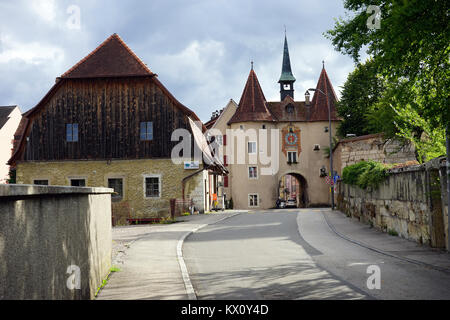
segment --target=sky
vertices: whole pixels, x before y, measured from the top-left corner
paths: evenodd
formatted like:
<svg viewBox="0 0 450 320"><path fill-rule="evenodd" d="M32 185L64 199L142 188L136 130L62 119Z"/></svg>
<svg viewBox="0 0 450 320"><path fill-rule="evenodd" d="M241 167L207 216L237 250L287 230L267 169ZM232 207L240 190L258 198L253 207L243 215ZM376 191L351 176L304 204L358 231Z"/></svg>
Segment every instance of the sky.
<svg viewBox="0 0 450 320"><path fill-rule="evenodd" d="M113 33L117 33L180 102L191 109L205 122L209 120L213 111L224 108L231 98L239 103L253 60L255 71L268 101L280 101L278 80L281 73L284 34L286 29L293 73L297 80L294 85L296 100L303 100L306 89L316 86L324 59L327 72L338 96L347 76L355 68L351 58L335 51L329 39L325 38L324 33L333 27L336 18L346 16L342 0L153 0L149 1L127 0L0 0L0 105L18 105L23 113L35 106L54 84L55 79L87 55Z"/></svg>

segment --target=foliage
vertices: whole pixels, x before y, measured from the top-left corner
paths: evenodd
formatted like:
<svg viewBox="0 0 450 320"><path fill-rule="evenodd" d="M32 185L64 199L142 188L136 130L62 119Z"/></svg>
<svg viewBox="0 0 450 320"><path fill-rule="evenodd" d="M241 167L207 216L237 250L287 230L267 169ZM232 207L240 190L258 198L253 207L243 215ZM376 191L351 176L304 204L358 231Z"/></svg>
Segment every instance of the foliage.
<svg viewBox="0 0 450 320"><path fill-rule="evenodd" d="M341 98L337 105L337 111L342 120L337 130L338 137L345 138L347 134L354 134L357 136L381 132L376 128L369 128L367 120L365 116L372 107L379 99L384 89L383 79L377 73L373 60L369 59L364 64L358 64L353 72L349 74L347 79L343 87Z"/></svg>
<svg viewBox="0 0 450 320"><path fill-rule="evenodd" d="M330 156L330 147L328 146L323 146L322 148L323 154L325 158L329 158ZM333 151L338 142L339 138L335 136L333 136L332 139L332 147Z"/></svg>
<svg viewBox="0 0 450 320"><path fill-rule="evenodd" d="M450 2L437 0L344 0L344 6L351 14L345 19L340 18L336 21L334 29L327 31L326 36L330 39L337 50L352 57L355 63L359 62L361 49L366 48L378 75L382 77L389 87L382 95L380 103L375 103L373 109L368 116L369 131L381 127L383 132L413 140L418 148L419 160L423 161L441 153L443 140L442 133L449 123L450 117L450 63L450 26L448 22ZM373 14L372 10L367 10L371 4L378 6L381 11L380 28L370 29L367 24Z"/></svg>
<svg viewBox="0 0 450 320"><path fill-rule="evenodd" d="M389 235L394 236L398 236L398 232L397 231L393 229L389 229L388 232Z"/></svg>
<svg viewBox="0 0 450 320"><path fill-rule="evenodd" d="M184 216L188 216L191 214L189 212L185 212L180 215Z"/></svg>
<svg viewBox="0 0 450 320"><path fill-rule="evenodd" d="M362 161L352 165L348 166L343 169L342 178L343 182L350 185L355 185L363 189L372 188L374 189L378 187L389 175L388 170L391 167L388 165L373 161Z"/></svg>
<svg viewBox="0 0 450 320"><path fill-rule="evenodd" d="M9 172L9 179L7 181L8 184L16 184L16 169L10 169Z"/></svg>
<svg viewBox="0 0 450 320"><path fill-rule="evenodd" d="M396 137L406 141L410 141L414 143L419 162L427 161L445 154L445 129L441 126L433 126L433 121L424 117L420 111L420 107L423 102L423 97L419 96L415 88L410 88L406 85L406 81L402 81L395 84L389 84L386 89L383 96L373 107L366 116L368 126L385 133L385 138Z"/></svg>

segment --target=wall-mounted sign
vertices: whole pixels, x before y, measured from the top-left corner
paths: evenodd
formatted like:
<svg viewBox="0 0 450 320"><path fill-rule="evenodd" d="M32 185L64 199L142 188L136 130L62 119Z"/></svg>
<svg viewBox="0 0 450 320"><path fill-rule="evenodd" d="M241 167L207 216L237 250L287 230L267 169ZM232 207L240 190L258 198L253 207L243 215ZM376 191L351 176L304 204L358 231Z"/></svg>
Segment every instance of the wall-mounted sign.
<svg viewBox="0 0 450 320"><path fill-rule="evenodd" d="M195 169L199 169L199 161L185 161L184 164L184 169L187 170Z"/></svg>

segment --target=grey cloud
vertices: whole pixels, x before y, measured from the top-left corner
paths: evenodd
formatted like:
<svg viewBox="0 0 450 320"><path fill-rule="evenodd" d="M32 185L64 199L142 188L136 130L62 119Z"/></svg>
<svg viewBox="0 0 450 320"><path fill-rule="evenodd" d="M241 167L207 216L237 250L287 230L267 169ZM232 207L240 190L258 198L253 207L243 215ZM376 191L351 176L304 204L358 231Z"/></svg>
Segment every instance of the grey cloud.
<svg viewBox="0 0 450 320"><path fill-rule="evenodd" d="M80 60L114 32L118 33L136 54L156 73L164 84L181 102L195 111L203 121L208 120L212 111L224 107L230 98L239 101L250 67L250 60L255 61L255 68L267 99L278 99L278 78L280 74L284 33L286 24L293 70L296 79L296 98L301 99L306 85L317 82L321 67L321 61L325 58L327 71L337 91L353 68L352 60L334 51L329 40L323 38L323 32L332 27L336 17L344 15L342 0L300 1L291 0L275 1L210 0L144 1L41 0L55 5L52 19L46 19L36 13L28 0L11 1L0 0L0 39L9 38L19 43L40 43L44 47L60 48L64 54L63 60L43 59L40 64L28 64L20 61L0 63L0 104L19 104L23 112L36 105L54 83L54 79ZM64 25L69 16L66 10L71 4L80 6L81 30L70 30ZM196 43L199 56L186 54ZM7 43L0 43L0 58L6 47ZM184 60L176 61L180 56Z"/></svg>

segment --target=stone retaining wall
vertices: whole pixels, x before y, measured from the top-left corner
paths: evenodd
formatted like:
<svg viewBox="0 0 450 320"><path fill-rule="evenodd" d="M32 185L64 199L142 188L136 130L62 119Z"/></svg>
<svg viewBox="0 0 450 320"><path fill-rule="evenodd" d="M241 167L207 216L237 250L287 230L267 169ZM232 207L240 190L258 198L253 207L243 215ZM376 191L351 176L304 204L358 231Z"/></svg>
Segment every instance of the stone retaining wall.
<svg viewBox="0 0 450 320"><path fill-rule="evenodd" d="M392 234L397 234L402 237L435 247L446 248L448 228L448 213L444 199L446 195L445 190L446 186L438 171L444 170L439 166L419 165L390 171L390 176L375 190L365 190L339 182L338 187L338 209L350 216L358 219L362 222L370 224L379 229Z"/></svg>

